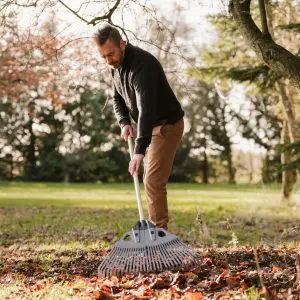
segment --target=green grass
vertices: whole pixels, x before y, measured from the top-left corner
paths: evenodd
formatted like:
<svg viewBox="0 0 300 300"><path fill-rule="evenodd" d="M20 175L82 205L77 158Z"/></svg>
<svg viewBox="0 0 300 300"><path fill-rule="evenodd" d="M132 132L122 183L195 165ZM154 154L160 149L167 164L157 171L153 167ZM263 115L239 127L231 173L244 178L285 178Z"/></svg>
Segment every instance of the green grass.
<svg viewBox="0 0 300 300"><path fill-rule="evenodd" d="M113 242L131 227L138 220L135 196L132 184L65 184L43 183L12 183L0 185L1 244L10 245L16 243L36 243L40 246L55 243L64 245L76 242L86 245L98 242L106 245L105 241ZM213 245L224 246L232 244L248 244L252 245L260 243L271 245L283 244L300 240L300 219L296 211L279 203L280 195L280 187L276 185L269 186L241 185L236 186L223 184L213 185L187 184L169 184L168 193L170 216L169 229L185 240L198 245ZM146 204L144 200L144 209L147 214ZM143 188L141 196L145 199Z"/></svg>

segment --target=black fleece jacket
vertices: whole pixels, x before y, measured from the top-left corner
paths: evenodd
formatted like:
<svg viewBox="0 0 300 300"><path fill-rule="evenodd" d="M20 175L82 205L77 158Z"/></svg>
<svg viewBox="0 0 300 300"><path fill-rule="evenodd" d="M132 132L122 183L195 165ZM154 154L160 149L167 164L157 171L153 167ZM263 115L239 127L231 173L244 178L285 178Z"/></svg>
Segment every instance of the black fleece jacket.
<svg viewBox="0 0 300 300"><path fill-rule="evenodd" d="M124 59L120 68L112 71L114 91L113 105L115 114L120 126L131 125L131 117L137 124L137 134L135 150L135 154L144 154L151 141L153 127L163 124L172 124L182 118L184 113L175 95L170 87L162 67L158 60L148 52L130 44L126 44Z"/></svg>

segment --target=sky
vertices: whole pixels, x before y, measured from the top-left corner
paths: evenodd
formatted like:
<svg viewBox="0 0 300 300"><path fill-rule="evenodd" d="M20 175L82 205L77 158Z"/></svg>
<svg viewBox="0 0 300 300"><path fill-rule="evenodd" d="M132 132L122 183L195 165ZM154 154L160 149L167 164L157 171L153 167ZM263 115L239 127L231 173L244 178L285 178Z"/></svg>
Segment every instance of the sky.
<svg viewBox="0 0 300 300"><path fill-rule="evenodd" d="M224 0L188 0L184 1L174 0L149 0L145 1L140 1L140 3L146 2L148 6L154 6L159 8L167 16L170 11L171 13L173 5L179 5L182 9L182 18L186 20L189 24L195 28L198 34L194 36L200 44L209 41L213 35L210 26L206 20L206 15L217 13L221 11L226 11L226 6L221 2ZM59 3L56 4L56 17L58 20L58 26L63 35L72 36L87 36L92 35L96 28L91 25L87 25ZM132 29L136 26L135 14L140 14L137 6L135 4L133 13L130 8L126 10L122 17L120 13L115 14L113 19L118 25L122 24L122 19L124 19L126 28ZM104 10L102 6L99 10L100 4L98 3L92 3L86 7L82 7L79 15L83 15L88 21L99 12L99 15ZM22 14L20 17L20 25L26 27L30 26L34 29L34 25L36 14L33 9L28 9L26 14ZM84 1L80 0L64 0L64 3L74 10L78 10ZM47 16L44 14L38 17L39 22ZM143 19L141 15L138 15L139 19Z"/></svg>

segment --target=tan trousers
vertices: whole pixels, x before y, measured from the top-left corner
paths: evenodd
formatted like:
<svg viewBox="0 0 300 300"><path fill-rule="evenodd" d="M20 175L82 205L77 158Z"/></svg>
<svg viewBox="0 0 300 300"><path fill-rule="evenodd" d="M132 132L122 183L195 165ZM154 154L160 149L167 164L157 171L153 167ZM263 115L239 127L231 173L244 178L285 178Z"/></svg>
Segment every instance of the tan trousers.
<svg viewBox="0 0 300 300"><path fill-rule="evenodd" d="M148 209L150 220L157 226L167 229L167 224L169 220L168 214L167 195L167 191L166 187L171 171L176 151L178 147L182 137L184 126L184 122L182 118L174 124L169 124L157 126L153 130L151 143L146 152L144 160L144 184L148 205Z"/></svg>

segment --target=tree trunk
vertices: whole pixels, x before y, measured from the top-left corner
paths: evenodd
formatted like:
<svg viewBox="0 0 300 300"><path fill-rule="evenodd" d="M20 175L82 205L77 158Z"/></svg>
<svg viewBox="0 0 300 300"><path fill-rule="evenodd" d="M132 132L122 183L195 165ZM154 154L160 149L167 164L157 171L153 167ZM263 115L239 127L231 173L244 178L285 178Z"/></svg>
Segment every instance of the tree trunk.
<svg viewBox="0 0 300 300"><path fill-rule="evenodd" d="M254 171L254 160L253 162L254 158L252 154L250 153L252 152L249 152L249 164L250 168L249 175L249 183L252 183L253 181L254 175L253 177Z"/></svg>
<svg viewBox="0 0 300 300"><path fill-rule="evenodd" d="M269 153L267 152L263 162L262 179L263 183L266 184L271 183L272 181L272 179L270 177L270 168Z"/></svg>
<svg viewBox="0 0 300 300"><path fill-rule="evenodd" d="M294 182L295 184L295 171L293 170L285 170L282 174L282 190L281 188L282 196L281 198L283 203L289 203L291 202L291 198ZM282 130L281 143L283 144L290 143L290 140L288 132L287 122L285 121L284 121ZM281 153L281 163L284 164L289 163L291 159L291 154L289 150L287 150Z"/></svg>
<svg viewBox="0 0 300 300"><path fill-rule="evenodd" d="M10 170L9 180L12 181L13 179L13 169L14 171L13 167L14 169L13 160L13 155L11 154L9 154L8 157L9 158Z"/></svg>
<svg viewBox="0 0 300 300"><path fill-rule="evenodd" d="M275 72L290 78L300 91L300 57L294 55L284 48L274 42L271 36L262 32L257 26L251 16L250 7L251 0L230 0L229 5L229 10L242 32L244 37L246 38L249 44L260 58Z"/></svg>
<svg viewBox="0 0 300 300"><path fill-rule="evenodd" d="M284 108L284 116L287 123L288 132L289 136L291 142L299 141L300 139L300 120L298 121L297 122L296 115L295 105L291 96L288 95L288 90L284 87L287 86L283 83L278 83L277 85L279 89L281 101Z"/></svg>
<svg viewBox="0 0 300 300"><path fill-rule="evenodd" d="M232 152L230 147L228 147L226 151L226 155L228 166L228 183L230 184L234 184L236 183L235 178L235 170L233 166L232 159Z"/></svg>
<svg viewBox="0 0 300 300"><path fill-rule="evenodd" d="M293 54L273 41L272 37L268 34L264 34L257 26L251 16L250 8L251 0L230 0L229 5L229 10L241 30L243 35L247 40L249 44L254 50L256 53L275 73L280 74L290 79L293 84L298 88L298 92L300 92L300 57ZM288 126L290 122L290 129L292 137L291 142L298 141L300 140L300 116L294 115L294 119L288 119ZM297 185L300 186L300 170L297 170ZM300 207L300 194L296 195L297 207ZM292 101L288 99L288 105ZM260 17L265 18L265 15Z"/></svg>
<svg viewBox="0 0 300 300"><path fill-rule="evenodd" d="M206 153L206 149L204 152L204 156L203 171L203 175L202 179L203 183L208 184L209 182L209 167L208 158Z"/></svg>
<svg viewBox="0 0 300 300"><path fill-rule="evenodd" d="M299 118L300 118L296 113L294 102L291 96L292 95L289 95L288 91L282 83L278 83L278 87L280 91L280 93L282 104L284 108L284 116L286 121L286 125L290 143L297 142L295 141L300 141L300 122ZM296 170L296 196L295 194L297 208L300 210L300 170ZM296 159L299 158L300 154L299 152L296 158Z"/></svg>
<svg viewBox="0 0 300 300"><path fill-rule="evenodd" d="M27 149L27 164L25 174L27 180L34 180L36 176L36 170L37 172L36 163L35 148L35 144L36 138L33 131L33 122L31 117L28 124L28 128L30 133L30 141L29 145Z"/></svg>

